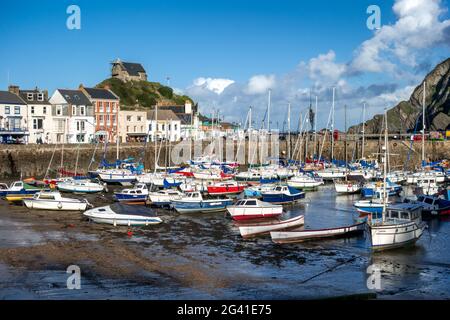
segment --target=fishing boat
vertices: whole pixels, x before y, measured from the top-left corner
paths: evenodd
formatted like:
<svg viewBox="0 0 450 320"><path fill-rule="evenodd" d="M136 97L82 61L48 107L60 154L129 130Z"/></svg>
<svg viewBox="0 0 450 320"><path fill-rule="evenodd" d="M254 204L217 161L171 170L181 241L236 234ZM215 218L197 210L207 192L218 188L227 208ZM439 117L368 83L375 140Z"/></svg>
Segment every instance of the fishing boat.
<svg viewBox="0 0 450 320"><path fill-rule="evenodd" d="M292 228L296 228L304 225L304 215L300 215L286 220L276 220L272 222L252 223L239 225L239 229L240 233L243 238L247 238L259 235L267 234L273 231L282 230Z"/></svg>
<svg viewBox="0 0 450 320"><path fill-rule="evenodd" d="M70 198L66 198L62 197L60 193L56 191L40 191L33 196L33 198L23 199L23 202L27 208L32 209L52 210L63 211L82 211L86 210L88 206L91 206L87 200L82 200Z"/></svg>
<svg viewBox="0 0 450 320"><path fill-rule="evenodd" d="M84 212L83 214L91 220L97 223L102 223L117 226L147 226L162 223L162 219L157 216L156 212L152 209L147 207L140 206L127 205L120 203L110 205L91 209Z"/></svg>
<svg viewBox="0 0 450 320"><path fill-rule="evenodd" d="M262 197L263 201L267 202L276 203L291 203L296 202L304 198L305 198L305 192L289 186L276 186L273 190L261 192Z"/></svg>
<svg viewBox="0 0 450 320"><path fill-rule="evenodd" d="M170 206L172 200L181 199L184 194L181 192L177 190L167 189L169 190L162 190L155 192L149 192L148 196L150 201L152 205L163 207L166 206Z"/></svg>
<svg viewBox="0 0 450 320"><path fill-rule="evenodd" d="M421 194L423 195L418 195L416 200L405 200L408 202L421 205L422 207L422 215L439 216L450 215L450 201L439 197L440 196L429 195Z"/></svg>
<svg viewBox="0 0 450 320"><path fill-rule="evenodd" d="M264 202L254 198L252 199L243 199L238 201L233 205L227 206L227 210L232 218L235 220L243 220L263 218L272 218L277 217L282 214L284 208L280 205L276 205L271 203Z"/></svg>
<svg viewBox="0 0 450 320"><path fill-rule="evenodd" d="M226 182L221 182L217 183L207 186L207 192L211 195L219 195L234 194L238 194L242 192L245 189L246 185L235 181L228 181Z"/></svg>
<svg viewBox="0 0 450 320"><path fill-rule="evenodd" d="M292 231L276 231L270 232L271 237L273 242L278 243L291 243L307 241L316 240L327 238L340 237L347 237L361 234L365 231L367 223L363 222L347 226L334 228L310 230Z"/></svg>
<svg viewBox="0 0 450 320"><path fill-rule="evenodd" d="M287 185L296 188L300 188L304 190L314 190L318 188L319 186L324 184L324 183L323 179L318 176L313 176L309 174L303 173L299 173L295 175L292 178L287 181Z"/></svg>
<svg viewBox="0 0 450 320"><path fill-rule="evenodd" d="M69 181L62 182L56 183L57 189L64 192L85 193L99 193L97 192L107 191L106 183L105 185L99 181L95 182L90 180L81 180L73 179Z"/></svg>
<svg viewBox="0 0 450 320"><path fill-rule="evenodd" d="M146 184L142 183L138 183L132 188L128 188L123 190L119 192L114 192L114 199L120 202L133 203L145 203L145 202L148 198L148 196L149 192Z"/></svg>
<svg viewBox="0 0 450 320"><path fill-rule="evenodd" d="M193 192L185 194L187 195L179 199L175 199L171 201L171 204L176 211L180 213L206 213L211 212L222 211L226 210L227 206L232 204L233 200L228 198L222 199L203 199L203 198L200 192Z"/></svg>
<svg viewBox="0 0 450 320"><path fill-rule="evenodd" d="M42 188L44 187L39 187L33 186L23 182L24 181L14 181L8 188L5 183L3 186L0 190L0 196L15 196L20 197L26 195L32 195L44 189Z"/></svg>
<svg viewBox="0 0 450 320"><path fill-rule="evenodd" d="M352 194L360 192L361 188L362 187L361 182L357 181L347 180L335 180L334 182L334 186L337 193L342 194Z"/></svg>

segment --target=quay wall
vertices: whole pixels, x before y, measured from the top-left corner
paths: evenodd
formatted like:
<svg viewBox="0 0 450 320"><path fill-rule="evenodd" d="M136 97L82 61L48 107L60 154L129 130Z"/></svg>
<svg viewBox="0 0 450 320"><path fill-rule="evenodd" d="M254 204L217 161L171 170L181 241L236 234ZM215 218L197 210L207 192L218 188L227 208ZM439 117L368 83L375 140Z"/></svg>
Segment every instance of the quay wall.
<svg viewBox="0 0 450 320"><path fill-rule="evenodd" d="M62 145L57 146L48 144L38 145L28 145L0 145L0 179L11 179L19 177L30 177L43 178L51 162L49 176L55 176L54 172L61 166ZM393 140L389 142L390 162L392 169L401 168L408 163L407 169L413 169L419 166L421 158L421 142L415 142L411 151L410 148L410 141ZM77 172L86 173L96 147L94 144L77 145L73 144L65 144L63 161L65 170L74 171L77 165ZM120 146L120 158L133 157L137 160L143 156L145 169L154 169L155 144L148 143L145 149L141 143L127 143ZM450 141L426 141L426 153L427 159L433 161L443 159L450 159ZM370 140L365 142L365 157L376 157L381 152L378 141ZM361 158L361 146L356 146L355 142L347 142L347 156L349 160L353 158ZM336 141L334 148L335 159L345 159L344 153L345 145L344 141ZM164 159L170 158L170 147L163 144L160 149L159 166L169 163ZM108 146L105 159L112 163L116 158L116 146ZM95 170L104 153L102 146L97 146L95 154L95 161L91 168ZM279 146L280 156L287 155L287 140L282 140ZM329 140L323 146L322 155L328 159L331 150ZM308 146L308 154L312 154L314 143L310 142ZM291 145L292 155L296 141L292 138ZM298 158L300 148L300 144L297 144L296 158ZM304 143L301 148L303 159L305 151ZM317 142L318 149L321 143ZM248 151L245 158L248 159ZM76 162L78 153L78 165ZM224 146L224 155L226 154Z"/></svg>

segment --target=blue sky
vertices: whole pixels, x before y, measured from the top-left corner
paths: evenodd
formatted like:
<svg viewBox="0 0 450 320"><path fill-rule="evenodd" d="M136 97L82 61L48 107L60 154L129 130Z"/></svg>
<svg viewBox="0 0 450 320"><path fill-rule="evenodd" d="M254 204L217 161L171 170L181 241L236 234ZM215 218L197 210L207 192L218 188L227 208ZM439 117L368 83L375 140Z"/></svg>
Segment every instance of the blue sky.
<svg viewBox="0 0 450 320"><path fill-rule="evenodd" d="M37 86L52 91L57 88L73 88L82 83L91 87L109 76L109 62L118 57L127 61L141 62L147 70L151 81L166 82L166 76L171 76L170 85L198 100L203 113L210 113L212 109L220 109L225 119L240 121L250 105L263 114L267 94L264 85L273 87L274 121L283 122L287 102L291 102L295 114L306 108L309 95L305 91L313 87L324 109L329 108L331 86L337 86L338 110L342 109L344 102L351 108L360 109L360 99L345 102L343 98L357 92L362 96L376 85L378 96L397 93L401 99L436 62L449 56L449 48L442 39L435 39L424 49L413 42L412 49L417 58L414 62L399 61L398 57L385 56L380 52L380 58L392 61L396 68L386 72L390 65L378 66L364 70L365 60L356 67L355 56L364 41L374 38L374 32L366 28L366 8L371 4L380 5L382 25L395 25L400 15L417 14L429 9L432 16L437 9L427 4L415 11L409 12L407 0L401 0L396 13L393 9L395 1L350 0L332 1L236 1L184 1L180 0L158 1L9 1L0 3L0 35L4 46L0 53L0 88L5 90L10 82L25 88ZM71 3L81 7L81 30L67 30L66 25L66 9ZM446 26L448 1L428 0L442 10L435 22ZM379 112L382 102L377 101L369 114ZM338 127L342 125L342 112L337 115ZM348 122L360 120L359 111ZM223 88L224 79L233 84ZM327 64L332 70L322 70L322 66ZM256 90L248 90L251 84L257 85ZM323 126L326 121L326 115L320 118ZM383 37L388 41L400 41ZM214 84L220 88L214 92Z"/></svg>

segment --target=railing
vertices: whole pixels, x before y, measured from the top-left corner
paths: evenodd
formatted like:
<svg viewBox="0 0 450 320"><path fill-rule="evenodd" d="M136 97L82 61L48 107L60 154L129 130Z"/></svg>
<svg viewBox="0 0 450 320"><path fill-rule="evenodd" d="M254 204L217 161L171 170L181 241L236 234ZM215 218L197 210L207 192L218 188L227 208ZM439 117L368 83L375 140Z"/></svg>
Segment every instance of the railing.
<svg viewBox="0 0 450 320"><path fill-rule="evenodd" d="M28 132L28 129L26 128L15 127L11 128L4 128L0 127L0 132Z"/></svg>

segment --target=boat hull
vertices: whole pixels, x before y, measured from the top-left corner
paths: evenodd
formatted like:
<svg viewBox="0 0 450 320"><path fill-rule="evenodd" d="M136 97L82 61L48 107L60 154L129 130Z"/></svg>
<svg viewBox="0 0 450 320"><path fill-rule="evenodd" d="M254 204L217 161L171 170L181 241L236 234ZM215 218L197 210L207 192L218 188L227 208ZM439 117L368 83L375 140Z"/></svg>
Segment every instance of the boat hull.
<svg viewBox="0 0 450 320"><path fill-rule="evenodd" d="M180 213L203 213L223 211L227 209L225 207L232 204L232 200L223 200L217 199L219 200L195 201L189 201L173 200L171 203L175 210Z"/></svg>
<svg viewBox="0 0 450 320"><path fill-rule="evenodd" d="M24 199L23 201L26 207L30 209L50 210L61 211L83 211L87 209L88 204L85 202L75 202L62 201L54 200L56 201L44 200L28 199Z"/></svg>
<svg viewBox="0 0 450 320"><path fill-rule="evenodd" d="M425 225L424 223L418 224L413 221L408 223L389 225L375 225L370 227L371 238L372 244L372 250L377 251L399 248L414 243L422 236Z"/></svg>
<svg viewBox="0 0 450 320"><path fill-rule="evenodd" d="M242 237L245 238L266 234L272 231L283 230L283 229L294 228L304 225L304 217L305 216L301 215L287 220L269 224L263 224L245 225L239 226L239 230Z"/></svg>

